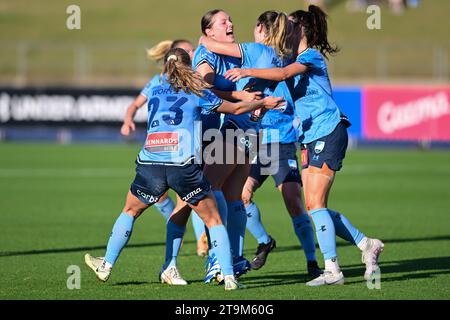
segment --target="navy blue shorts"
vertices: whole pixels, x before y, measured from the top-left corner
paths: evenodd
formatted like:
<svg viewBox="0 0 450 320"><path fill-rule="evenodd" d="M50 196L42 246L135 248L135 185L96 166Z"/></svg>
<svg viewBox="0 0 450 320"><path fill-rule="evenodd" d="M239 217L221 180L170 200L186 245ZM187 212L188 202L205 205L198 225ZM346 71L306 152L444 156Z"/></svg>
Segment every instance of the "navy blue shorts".
<svg viewBox="0 0 450 320"><path fill-rule="evenodd" d="M136 175L130 189L131 193L135 196L142 202L149 205L157 202L159 199L169 188L173 190L180 196L182 200L194 205L207 196L211 188L210 184L207 180L198 164L187 164L183 166L153 165L148 165L136 164Z"/></svg>
<svg viewBox="0 0 450 320"><path fill-rule="evenodd" d="M257 159L257 163L252 165L251 168L250 177L258 181L259 185L263 184L269 175L274 179L276 187L284 183L291 182L295 182L301 184L301 178L296 153L297 149L295 143L285 144L279 144L275 143L273 144L265 144L261 145L258 158ZM279 151L279 156L273 155L277 147Z"/></svg>
<svg viewBox="0 0 450 320"><path fill-rule="evenodd" d="M256 158L258 145L258 140L259 138L256 132L253 134L248 131L243 131L244 133L235 137L233 141L234 146L236 146L238 154L244 153L245 157L248 158L250 163L252 163L253 159ZM225 141L227 141L226 130L233 130L233 132L236 130L242 130L236 124L231 121L226 121L221 128L221 131Z"/></svg>
<svg viewBox="0 0 450 320"><path fill-rule="evenodd" d="M348 139L347 126L344 122L340 122L336 127L333 132L326 136L311 142L307 144L303 144L301 157L302 163L302 168L307 168L308 166L312 166L322 168L325 162L332 171L339 171L342 167L342 163L345 156L348 143Z"/></svg>

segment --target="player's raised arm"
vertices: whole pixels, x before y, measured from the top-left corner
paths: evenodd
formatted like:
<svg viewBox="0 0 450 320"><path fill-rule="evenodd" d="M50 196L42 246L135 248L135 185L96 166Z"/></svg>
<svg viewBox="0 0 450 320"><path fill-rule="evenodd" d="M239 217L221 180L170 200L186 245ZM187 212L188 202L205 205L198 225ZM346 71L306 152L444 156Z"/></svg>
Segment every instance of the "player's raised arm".
<svg viewBox="0 0 450 320"><path fill-rule="evenodd" d="M258 91L254 92L244 91L225 91L214 88L212 90L216 95L222 99L230 101L245 101L249 102L261 99L262 92ZM215 80L215 73L211 66L207 63L203 63L197 66L196 70L203 78L206 82L210 84L214 84Z"/></svg>
<svg viewBox="0 0 450 320"><path fill-rule="evenodd" d="M224 100L222 104L215 110L218 112L231 114L238 115L243 114L254 110L259 108L272 109L278 108L283 106L286 101L282 98L272 97L270 96L263 99L257 101L251 102L240 102L232 103Z"/></svg>
<svg viewBox="0 0 450 320"><path fill-rule="evenodd" d="M217 54L225 55L234 57L241 58L241 52L239 46L239 44L235 43L223 42L215 40L213 38L205 36L201 36L199 40L199 44L201 44L205 46L208 50Z"/></svg>
<svg viewBox="0 0 450 320"><path fill-rule="evenodd" d="M283 81L290 78L308 71L308 66L302 64L298 62L295 62L283 68L276 68L262 69L250 68L246 69L236 68L228 70L225 74L224 77L229 80L235 82L242 78L251 77L276 81Z"/></svg>

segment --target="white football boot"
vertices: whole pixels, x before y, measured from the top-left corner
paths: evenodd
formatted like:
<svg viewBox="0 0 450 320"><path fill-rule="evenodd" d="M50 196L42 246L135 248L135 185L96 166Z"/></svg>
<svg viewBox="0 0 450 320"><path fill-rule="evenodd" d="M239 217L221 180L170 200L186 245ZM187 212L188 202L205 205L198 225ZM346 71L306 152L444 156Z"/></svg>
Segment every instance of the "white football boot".
<svg viewBox="0 0 450 320"><path fill-rule="evenodd" d="M362 261L366 266L364 277L365 280L370 280L373 274L379 271L378 260L380 254L384 248L384 243L377 239L368 239L367 243L366 248L362 253Z"/></svg>
<svg viewBox="0 0 450 320"><path fill-rule="evenodd" d="M109 269L105 268L105 263L104 257L94 257L87 253L84 257L86 265L94 271L97 277L100 281L105 282L109 279L111 273L111 269Z"/></svg>
<svg viewBox="0 0 450 320"><path fill-rule="evenodd" d="M246 287L246 286L240 283L233 277L231 278L225 277L224 284L225 290L228 291L234 290L245 289Z"/></svg>
<svg viewBox="0 0 450 320"><path fill-rule="evenodd" d="M187 285L188 283L181 276L176 266L172 266L172 267L167 268L163 271L162 271L160 275L161 283L166 283L170 285Z"/></svg>
<svg viewBox="0 0 450 320"><path fill-rule="evenodd" d="M345 281L344 276L342 272L336 273L329 271L325 270L320 276L306 283L307 286L316 287L314 286L333 285L343 285Z"/></svg>

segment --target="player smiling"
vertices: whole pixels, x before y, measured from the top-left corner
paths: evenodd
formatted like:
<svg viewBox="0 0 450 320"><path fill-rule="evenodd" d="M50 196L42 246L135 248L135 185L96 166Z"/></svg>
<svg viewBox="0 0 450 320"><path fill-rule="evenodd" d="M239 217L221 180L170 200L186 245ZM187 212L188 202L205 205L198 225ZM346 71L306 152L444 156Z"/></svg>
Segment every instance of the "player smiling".
<svg viewBox="0 0 450 320"><path fill-rule="evenodd" d="M292 13L289 18L296 26L299 37L298 54L295 62L283 68L261 69L237 69L231 70L225 75L227 79L236 81L244 77L252 77L280 81L295 77L295 84L291 92L295 101L296 111L299 122L299 140L302 144L302 178L304 189L306 207L314 222L319 245L325 260L325 273L306 284L310 286L317 286L344 283L344 277L339 266L336 249L336 235L358 246L362 253L362 259L366 266L365 279L370 279L372 275L378 271L378 258L385 245L379 240L368 238L352 225L346 217L335 211L328 209L328 196L335 177L335 173L341 169L348 142L347 128L349 124L348 120L340 111L332 97L332 91L325 60L328 54L335 54L338 49L330 45L327 38L327 26L326 15L318 6L310 5L308 11L299 10Z"/></svg>
<svg viewBox="0 0 450 320"><path fill-rule="evenodd" d="M85 262L101 281L107 281L110 276L112 268L132 234L134 222L146 209L158 201L161 196L171 187L180 197L185 199L189 206L197 212L209 230L213 251L221 265L225 278L225 290L235 290L243 287L235 280L228 234L217 211L216 203L209 184L195 160L199 158L196 133L196 121L200 120L200 112L220 112L238 114L248 112L257 108L273 108L282 103L282 99L270 97L251 103L230 103L219 98L206 88L210 87L202 78L191 69L189 55L182 49L176 48L171 50L165 55L164 62L163 77L160 85L153 88L148 104L148 114L147 139L136 160L136 175L127 195L125 206L115 223L107 247L105 257L96 258L88 254L85 255ZM161 278L168 276L181 278L176 266L169 266L171 257L170 252L166 250L166 262L161 273ZM163 138L170 138L167 144ZM156 143L157 139L164 143ZM174 223L169 219L168 224ZM170 248L170 242L166 247Z"/></svg>

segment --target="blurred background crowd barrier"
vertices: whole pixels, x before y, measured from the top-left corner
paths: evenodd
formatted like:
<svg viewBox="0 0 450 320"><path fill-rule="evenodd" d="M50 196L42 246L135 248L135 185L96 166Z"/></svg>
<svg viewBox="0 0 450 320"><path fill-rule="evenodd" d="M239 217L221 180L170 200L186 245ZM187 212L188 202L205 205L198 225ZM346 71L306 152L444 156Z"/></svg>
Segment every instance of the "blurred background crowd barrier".
<svg viewBox="0 0 450 320"><path fill-rule="evenodd" d="M0 0L0 141L29 140L57 141L62 143L92 141L141 141L145 130L146 110L142 107L137 116L139 130L131 139L120 137L119 128L128 105L152 76L160 71L161 66L146 59L146 49L163 40L185 38L196 44L200 33L200 18L207 11L214 8L223 8L232 16L237 40L241 42L253 41L253 28L257 16L265 10L274 9L290 12L300 9L306 10L309 4L320 5L329 15L329 40L339 46L340 52L328 61L330 77L334 88L334 98L353 123L349 130L352 146L381 143L390 143L421 146L450 145L450 22L447 16L450 11L450 0L288 0L275 3L271 0L225 1L213 0L177 1L176 4L150 0L131 0L126 6L121 0L77 1L81 13L79 30L70 30L65 26L69 15L65 10L74 3L68 0L14 1ZM366 24L373 11L368 10L370 5L377 5L380 10L380 29L371 30Z"/></svg>

